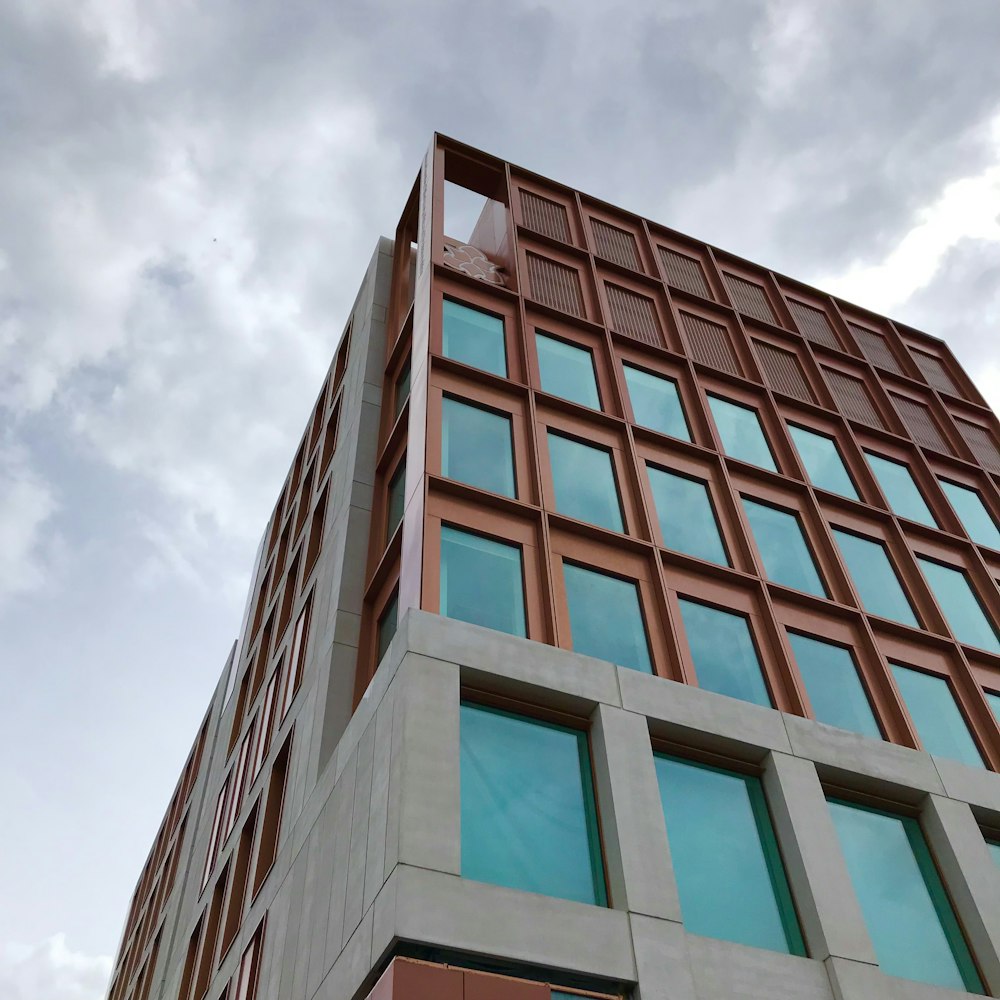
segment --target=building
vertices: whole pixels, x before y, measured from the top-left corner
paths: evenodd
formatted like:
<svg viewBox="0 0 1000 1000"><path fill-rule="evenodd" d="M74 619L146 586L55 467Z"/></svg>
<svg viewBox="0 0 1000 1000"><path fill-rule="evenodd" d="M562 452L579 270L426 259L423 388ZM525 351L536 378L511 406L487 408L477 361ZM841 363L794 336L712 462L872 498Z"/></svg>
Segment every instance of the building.
<svg viewBox="0 0 1000 1000"><path fill-rule="evenodd" d="M577 996L650 1000L947 998L959 991L1000 995L1000 530L1000 427L943 342L437 135L392 240L380 241L260 548L245 620L130 904L110 1000L540 1000ZM445 236L445 201L460 187L482 198L473 233Z"/></svg>

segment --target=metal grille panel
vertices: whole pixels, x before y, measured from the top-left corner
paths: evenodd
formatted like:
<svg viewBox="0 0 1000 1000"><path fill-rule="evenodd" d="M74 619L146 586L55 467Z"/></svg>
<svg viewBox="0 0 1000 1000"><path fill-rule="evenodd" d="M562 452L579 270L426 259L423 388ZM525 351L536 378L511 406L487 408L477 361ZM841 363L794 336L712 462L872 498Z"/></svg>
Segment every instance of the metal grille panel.
<svg viewBox="0 0 1000 1000"><path fill-rule="evenodd" d="M521 194L521 203L524 224L529 228L548 237L567 243L571 242L568 214L565 206L561 204L522 189Z"/></svg>
<svg viewBox="0 0 1000 1000"><path fill-rule="evenodd" d="M743 375L726 328L697 316L682 312L681 317L690 347L692 357L699 362L735 375Z"/></svg>
<svg viewBox="0 0 1000 1000"><path fill-rule="evenodd" d="M793 299L789 299L789 306L797 325L805 338L817 344L839 350L841 346L824 312Z"/></svg>
<svg viewBox="0 0 1000 1000"><path fill-rule="evenodd" d="M608 304L611 315L611 326L616 332L626 335L642 342L663 347L663 339L653 300L611 283L607 283L606 288Z"/></svg>
<svg viewBox="0 0 1000 1000"><path fill-rule="evenodd" d="M808 402L816 402L815 397L809 385L799 360L794 353L760 341L754 342L767 383L774 390Z"/></svg>
<svg viewBox="0 0 1000 1000"><path fill-rule="evenodd" d="M1000 451L993 436L988 429L961 419L956 418L955 423L963 439L969 447L981 465L991 471L1000 473Z"/></svg>
<svg viewBox="0 0 1000 1000"><path fill-rule="evenodd" d="M947 453L952 455L952 450L947 444L929 408L919 402L894 394L890 394L904 425L915 442L923 446Z"/></svg>
<svg viewBox="0 0 1000 1000"><path fill-rule="evenodd" d="M849 329L858 341L866 358L874 365L899 375L905 374L891 350L885 338L881 334L848 322Z"/></svg>
<svg viewBox="0 0 1000 1000"><path fill-rule="evenodd" d="M823 370L833 396L841 412L848 417L884 429L884 424L863 381L859 379L830 368L824 368Z"/></svg>
<svg viewBox="0 0 1000 1000"><path fill-rule="evenodd" d="M670 284L691 293L709 299L713 298L709 290L700 262L695 259L667 248L659 247L660 258Z"/></svg>
<svg viewBox="0 0 1000 1000"><path fill-rule="evenodd" d="M601 257L638 272L643 270L635 237L632 233L596 219L591 219L597 254Z"/></svg>
<svg viewBox="0 0 1000 1000"><path fill-rule="evenodd" d="M760 285L737 276L723 272L727 288L738 311L762 321L777 325L777 321L765 292Z"/></svg>
<svg viewBox="0 0 1000 1000"><path fill-rule="evenodd" d="M532 296L539 302L581 318L585 316L581 284L577 270L542 256L528 252L526 256L529 280Z"/></svg>
<svg viewBox="0 0 1000 1000"><path fill-rule="evenodd" d="M931 355L911 349L911 354L925 379L930 385L939 390L954 395L962 395L950 375L946 367L940 359Z"/></svg>

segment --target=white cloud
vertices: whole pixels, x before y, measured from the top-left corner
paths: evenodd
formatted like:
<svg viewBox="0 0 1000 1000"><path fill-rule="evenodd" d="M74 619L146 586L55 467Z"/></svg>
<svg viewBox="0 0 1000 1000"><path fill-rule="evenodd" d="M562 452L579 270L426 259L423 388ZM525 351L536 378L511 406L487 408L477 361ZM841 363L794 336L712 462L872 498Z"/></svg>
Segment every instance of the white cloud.
<svg viewBox="0 0 1000 1000"><path fill-rule="evenodd" d="M30 946L14 943L0 944L0 1000L101 1000L105 993L111 969L111 958L107 956L91 956L69 949L64 934L58 933L39 944Z"/></svg>

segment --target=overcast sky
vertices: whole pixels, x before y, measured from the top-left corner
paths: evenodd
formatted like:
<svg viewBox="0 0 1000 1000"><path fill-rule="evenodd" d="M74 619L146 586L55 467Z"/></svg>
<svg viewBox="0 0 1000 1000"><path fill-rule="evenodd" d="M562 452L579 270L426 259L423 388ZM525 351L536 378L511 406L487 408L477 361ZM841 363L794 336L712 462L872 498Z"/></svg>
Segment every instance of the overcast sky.
<svg viewBox="0 0 1000 1000"><path fill-rule="evenodd" d="M624 6L569 0L344 4L311 0L8 0L0 5L0 720L0 1000L95 1000L102 995L130 892L239 623L255 548L376 239L392 231L434 129L944 337L995 407L1000 403L1000 6L993 0L850 1L638 0Z"/></svg>

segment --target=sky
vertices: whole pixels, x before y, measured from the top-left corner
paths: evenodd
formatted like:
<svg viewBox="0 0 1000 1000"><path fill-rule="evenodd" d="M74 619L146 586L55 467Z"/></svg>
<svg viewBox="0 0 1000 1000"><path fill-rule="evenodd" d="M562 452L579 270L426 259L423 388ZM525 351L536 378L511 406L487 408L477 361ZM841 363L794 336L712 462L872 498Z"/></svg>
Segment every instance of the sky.
<svg viewBox="0 0 1000 1000"><path fill-rule="evenodd" d="M946 339L993 406L1000 406L1000 10L995 0L840 0L636 0L625 6L581 0L507 0L503 3L265 0L8 0L0 6L0 733L0 1000L97 1000L103 993L130 893L239 625L256 546L378 236L391 234L434 129Z"/></svg>

